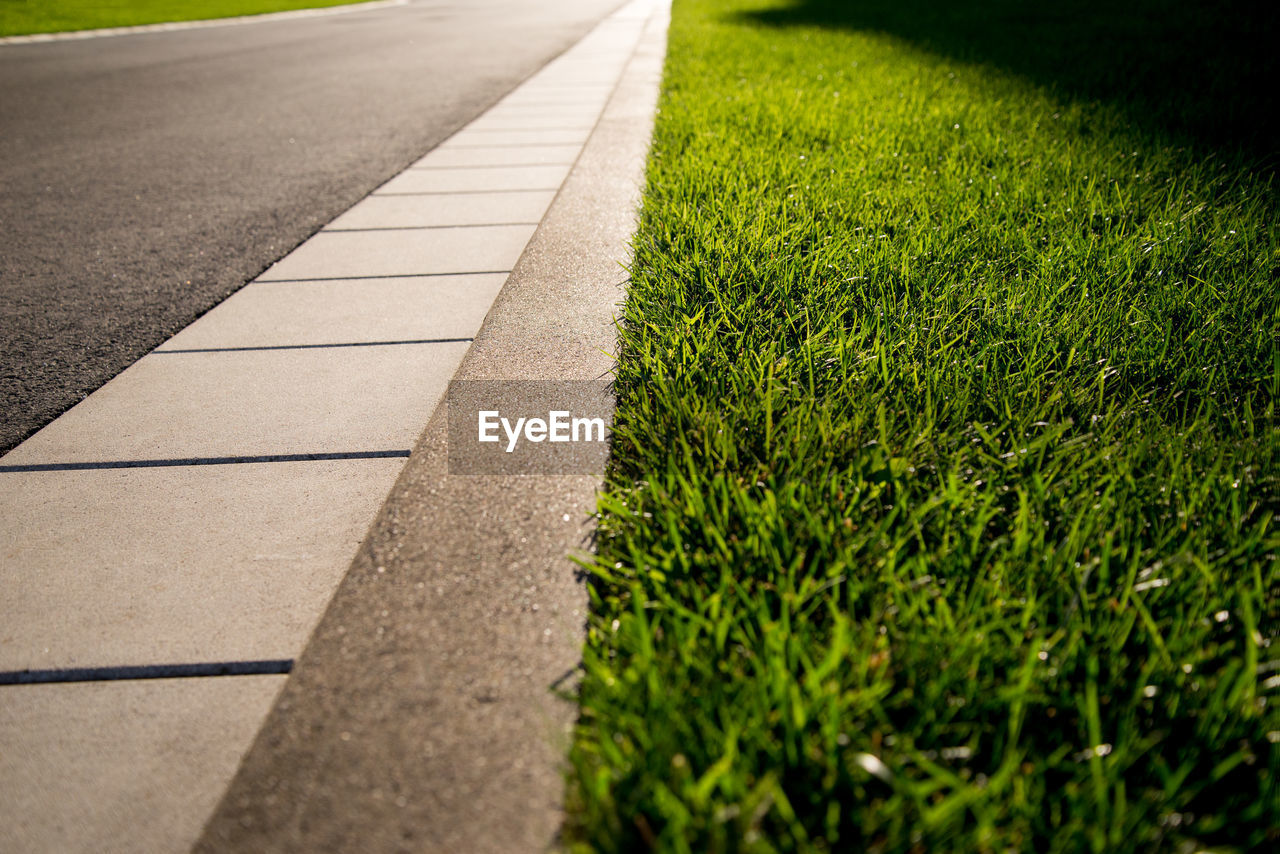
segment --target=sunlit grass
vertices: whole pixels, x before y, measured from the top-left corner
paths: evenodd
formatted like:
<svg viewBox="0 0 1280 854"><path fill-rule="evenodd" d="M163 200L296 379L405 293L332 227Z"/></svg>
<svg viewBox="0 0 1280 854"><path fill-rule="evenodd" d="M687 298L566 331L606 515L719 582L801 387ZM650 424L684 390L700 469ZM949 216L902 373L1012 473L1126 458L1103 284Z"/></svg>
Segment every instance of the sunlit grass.
<svg viewBox="0 0 1280 854"><path fill-rule="evenodd" d="M178 3L155 0L0 0L0 36L70 31L178 21L200 20L350 4L356 0L188 0Z"/></svg>
<svg viewBox="0 0 1280 854"><path fill-rule="evenodd" d="M1133 117L1125 103L1073 98L999 67L937 55L887 33L814 23L775 27L749 14L769 3L677 0L662 99L622 333L614 462L601 518L580 726L572 752L569 840L586 851L1039 851L1262 850L1277 841L1280 756L1277 393L1280 389L1280 215L1272 174L1253 151L1211 148Z"/></svg>

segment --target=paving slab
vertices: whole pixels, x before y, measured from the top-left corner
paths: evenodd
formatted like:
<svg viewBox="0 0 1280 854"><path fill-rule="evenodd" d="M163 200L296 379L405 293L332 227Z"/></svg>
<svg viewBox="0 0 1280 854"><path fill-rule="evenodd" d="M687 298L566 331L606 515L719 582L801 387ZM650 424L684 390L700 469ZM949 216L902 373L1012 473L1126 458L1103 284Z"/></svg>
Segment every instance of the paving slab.
<svg viewBox="0 0 1280 854"><path fill-rule="evenodd" d="M555 196L554 190L536 192L486 193L421 196L369 196L332 222L325 230L405 228L430 228L464 226L488 223L537 224ZM484 151L520 152L521 146L512 147L450 150L459 152Z"/></svg>
<svg viewBox="0 0 1280 854"><path fill-rule="evenodd" d="M595 82L591 79L581 79L568 84L548 82L540 74L528 80L525 84L502 99L502 103L516 102L527 99L553 96L569 98L574 97L599 97L603 102L610 97L614 88L610 83Z"/></svg>
<svg viewBox="0 0 1280 854"><path fill-rule="evenodd" d="M547 144L552 145L583 145L590 133L589 129L575 130L539 130L525 131L503 130L468 130L461 131L441 145L442 149L484 146L519 146Z"/></svg>
<svg viewBox="0 0 1280 854"><path fill-rule="evenodd" d="M0 795L4 824L0 829L0 849L17 854L63 854L73 851L91 851L97 854L128 854L187 850L198 836L203 818L212 808L285 681L285 676L245 676L232 679L203 678L157 681L5 686L0 692Z"/></svg>
<svg viewBox="0 0 1280 854"><path fill-rule="evenodd" d="M501 166L462 166L445 169L408 169L378 189L376 194L415 193L465 193L528 190L546 191L558 188L569 172L570 164L551 165ZM531 229L523 232L526 241L532 233Z"/></svg>
<svg viewBox="0 0 1280 854"><path fill-rule="evenodd" d="M519 117L524 118L548 115L567 116L579 116L593 120L597 118L606 98L593 96L588 98L579 98L570 102L558 103L525 103L515 100L501 102L491 110L490 117Z"/></svg>
<svg viewBox="0 0 1280 854"><path fill-rule="evenodd" d="M501 102L503 106L526 108L602 103L611 90L603 90L583 87L559 88L543 85L529 87L513 94Z"/></svg>
<svg viewBox="0 0 1280 854"><path fill-rule="evenodd" d="M563 115L545 112L532 115L513 115L495 114L473 123L466 128L467 131L519 131L562 130L569 131L582 130L589 131L594 124L594 117Z"/></svg>
<svg viewBox="0 0 1280 854"><path fill-rule="evenodd" d="M579 154L580 147L571 145L526 146L506 149L497 148L483 149L436 149L409 168L415 169L436 169L463 166L494 166L560 164L571 165Z"/></svg>
<svg viewBox="0 0 1280 854"><path fill-rule="evenodd" d="M339 343L469 338L474 335L507 276L503 274L475 274L471 275L316 281L251 283L164 344L160 351L167 352L183 349L334 344Z"/></svg>
<svg viewBox="0 0 1280 854"><path fill-rule="evenodd" d="M0 671L294 658L301 649L405 459L404 458L4 474L0 501L0 559L9 570L0 589ZM156 536L159 519L164 519L165 536ZM0 686L1 702L11 687Z"/></svg>
<svg viewBox="0 0 1280 854"><path fill-rule="evenodd" d="M152 353L3 458L0 468L17 466L324 453L369 452L409 448L442 395L469 342L186 353Z"/></svg>
<svg viewBox="0 0 1280 854"><path fill-rule="evenodd" d="M592 123L597 119L605 101L604 97L594 97L578 103L566 104L544 104L535 106L523 105L517 102L501 102L488 111L483 117L472 122L471 127L497 120L564 120L570 118Z"/></svg>
<svg viewBox="0 0 1280 854"><path fill-rule="evenodd" d="M428 230L407 234L382 231L352 232L322 231L267 270L257 281L348 278L509 271L534 231L533 225L478 225L444 232Z"/></svg>

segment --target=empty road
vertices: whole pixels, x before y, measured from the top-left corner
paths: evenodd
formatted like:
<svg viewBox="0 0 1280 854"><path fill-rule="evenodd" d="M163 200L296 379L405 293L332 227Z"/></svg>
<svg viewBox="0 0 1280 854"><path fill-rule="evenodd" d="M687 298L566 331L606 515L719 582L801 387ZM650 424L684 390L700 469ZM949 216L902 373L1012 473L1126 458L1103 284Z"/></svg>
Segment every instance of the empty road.
<svg viewBox="0 0 1280 854"><path fill-rule="evenodd" d="M330 16L37 44L0 44L0 452L7 451L248 281L363 196L440 142L589 30L621 2L614 0L418 0L405 5Z"/></svg>

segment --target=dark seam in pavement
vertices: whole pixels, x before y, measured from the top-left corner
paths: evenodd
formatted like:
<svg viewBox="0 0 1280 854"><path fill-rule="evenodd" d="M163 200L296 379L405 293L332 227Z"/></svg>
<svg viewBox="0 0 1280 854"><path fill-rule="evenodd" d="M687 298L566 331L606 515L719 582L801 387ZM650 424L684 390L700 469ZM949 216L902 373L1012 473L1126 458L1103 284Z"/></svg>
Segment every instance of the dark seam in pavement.
<svg viewBox="0 0 1280 854"><path fill-rule="evenodd" d="M514 112L505 117L510 119L533 118L543 115L549 111L566 109L596 112L595 108L588 104L569 102L555 102L546 104L531 105L525 110ZM467 132L494 132L494 128L477 127L479 128L469 128ZM545 143L534 143L540 145Z"/></svg>
<svg viewBox="0 0 1280 854"><path fill-rule="evenodd" d="M423 339L315 344L246 346L234 347L176 349L154 350L150 355L262 351L362 347L454 343L470 343L473 339L469 337L459 338Z"/></svg>
<svg viewBox="0 0 1280 854"><path fill-rule="evenodd" d="M606 90L611 90L613 87L607 84L596 84L592 83L586 84L557 84L535 83L536 89L544 92L549 91L584 91L593 90L597 91Z"/></svg>
<svg viewBox="0 0 1280 854"><path fill-rule="evenodd" d="M479 190L431 191L407 192L382 192L371 194L376 197L399 196L448 195L478 194L545 192L558 192L558 187L551 188L490 189Z"/></svg>
<svg viewBox="0 0 1280 854"><path fill-rule="evenodd" d="M413 226L394 226L363 228L336 229L325 228L318 232L313 237L328 234L350 231L386 231L438 229L479 228L502 228L535 226L539 223L517 222L503 222L501 223L483 223L452 225ZM491 191L446 191L385 193L377 195L418 195L473 192L492 192ZM527 192L523 190L512 191L494 191L495 192Z"/></svg>
<svg viewBox="0 0 1280 854"><path fill-rule="evenodd" d="M568 100L554 100L550 101L526 102L502 106L504 110L524 110L541 115L549 108L581 108L585 109L597 107L594 101Z"/></svg>
<svg viewBox="0 0 1280 854"><path fill-rule="evenodd" d="M290 673L293 666L293 659L127 666L0 671L0 685L15 685L179 678L251 675L273 675Z"/></svg>
<svg viewBox="0 0 1280 854"><path fill-rule="evenodd" d="M442 151L499 148L527 148L531 146L520 143L480 143L478 144L469 144L443 145L437 150ZM579 143L540 143L541 146L548 147L579 145Z"/></svg>
<svg viewBox="0 0 1280 854"><path fill-rule="evenodd" d="M409 458L411 450L405 450L288 454L245 456L211 457L80 462L0 465L0 473L17 473L71 471L190 466L290 462L307 462L396 458Z"/></svg>
<svg viewBox="0 0 1280 854"><path fill-rule="evenodd" d="M385 231L420 230L450 229L457 228L471 228L497 226L538 226L539 222L510 222L506 223L487 223L417 226L399 226L356 228L324 228L321 233L331 233Z"/></svg>
<svg viewBox="0 0 1280 854"><path fill-rule="evenodd" d="M543 163L513 163L478 165L448 166L419 166L409 167L409 171L452 171L474 169L497 169L543 167L560 167L573 166L572 162L547 162Z"/></svg>
<svg viewBox="0 0 1280 854"><path fill-rule="evenodd" d="M442 273L416 273L377 275L325 277L294 278L286 279L257 279L254 283L262 284L269 283L298 283L328 281L368 280L384 279L417 278L450 276L510 274L510 270L493 270L489 271L477 271Z"/></svg>
<svg viewBox="0 0 1280 854"><path fill-rule="evenodd" d="M519 147L525 149L572 148L581 149L586 143L557 143L553 142L545 143L540 142L524 144L519 143L511 144L511 147ZM483 144L476 146L471 146L464 144L451 144L447 141L433 151L447 151L472 147L493 147L493 144ZM421 168L412 166L408 168Z"/></svg>
<svg viewBox="0 0 1280 854"><path fill-rule="evenodd" d="M575 676L585 672L584 666L581 662L569 668L547 686L549 691L554 691L561 690L564 685Z"/></svg>
<svg viewBox="0 0 1280 854"><path fill-rule="evenodd" d="M505 133L528 132L577 132L590 131L594 127L579 126L575 127L563 126L556 127L469 127L464 131L468 133Z"/></svg>

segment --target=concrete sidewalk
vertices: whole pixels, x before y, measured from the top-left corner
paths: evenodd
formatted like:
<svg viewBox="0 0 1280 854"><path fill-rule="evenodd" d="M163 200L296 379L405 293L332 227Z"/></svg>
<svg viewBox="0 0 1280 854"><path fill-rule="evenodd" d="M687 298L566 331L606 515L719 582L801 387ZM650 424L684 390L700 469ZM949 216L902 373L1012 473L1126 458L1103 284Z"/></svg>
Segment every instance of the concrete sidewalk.
<svg viewBox="0 0 1280 854"><path fill-rule="evenodd" d="M440 471L441 414L431 415L460 363L465 375L591 379L608 371L612 327L661 63L666 11L662 0L635 0L458 134L353 208L245 288L0 460L0 823L8 849L28 851L177 851L193 843L274 703L275 710L205 834L205 850L515 850L546 847L557 827L560 787L551 735L573 712L550 702L547 685L578 660L583 598L565 554L581 540L596 484L594 478L449 478ZM512 612L510 597L540 583L553 587L542 611ZM399 485L347 572L378 507L398 476Z"/></svg>

